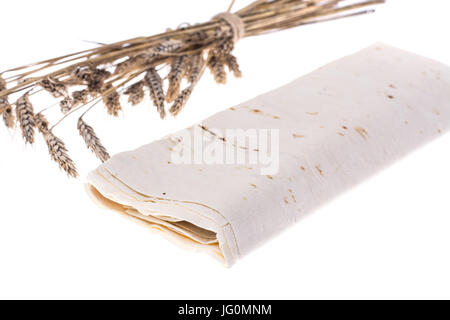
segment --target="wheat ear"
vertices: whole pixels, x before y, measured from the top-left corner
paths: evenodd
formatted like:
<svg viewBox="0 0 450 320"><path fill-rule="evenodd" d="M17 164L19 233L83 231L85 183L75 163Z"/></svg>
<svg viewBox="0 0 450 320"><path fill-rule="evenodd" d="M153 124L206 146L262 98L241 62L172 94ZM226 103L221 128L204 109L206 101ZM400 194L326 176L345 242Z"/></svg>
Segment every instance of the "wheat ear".
<svg viewBox="0 0 450 320"><path fill-rule="evenodd" d="M77 127L81 136L84 140L88 148L103 162L107 161L110 157L110 156L106 149L102 144L100 140L97 136L93 128L86 123L82 118L79 118Z"/></svg>
<svg viewBox="0 0 450 320"><path fill-rule="evenodd" d="M155 68L150 68L147 72L145 76L145 80L147 85L150 89L150 95L152 99L155 106L156 106L161 118L164 119L165 117L165 104L164 106L165 97L163 88L162 84L162 80Z"/></svg>
<svg viewBox="0 0 450 320"><path fill-rule="evenodd" d="M60 109L63 114L67 114L68 113L72 110L73 106L73 102L71 98L69 97L67 97L60 101L59 106L60 104Z"/></svg>
<svg viewBox="0 0 450 320"><path fill-rule="evenodd" d="M116 117L118 116L118 112L121 110L120 97L119 93L114 89L113 88L111 84L109 84L104 86L101 90L103 92L102 94L102 98L105 105L109 114Z"/></svg>
<svg viewBox="0 0 450 320"><path fill-rule="evenodd" d="M144 87L144 81L139 81L130 86L124 91L124 95L128 95L128 102L132 104L132 106L136 106L138 104L142 102L145 96Z"/></svg>
<svg viewBox="0 0 450 320"><path fill-rule="evenodd" d="M7 128L13 128L15 124L15 118L13 112L12 106L10 105L7 97L1 97L0 100L0 113L2 116L4 123ZM0 75L0 92L5 91L7 90L6 86L6 82Z"/></svg>
<svg viewBox="0 0 450 320"><path fill-rule="evenodd" d="M188 63L188 56L186 55L174 57L171 66L171 70L168 76L169 82L169 86L166 97L166 101L170 103L176 99L180 92L181 82L187 70Z"/></svg>
<svg viewBox="0 0 450 320"><path fill-rule="evenodd" d="M49 78L41 80L39 84L42 88L48 92L54 97L56 98L65 97L68 95L68 90L66 86L66 85L59 81L54 79L53 79Z"/></svg>
<svg viewBox="0 0 450 320"><path fill-rule="evenodd" d="M196 83L199 78L205 63L204 59L202 54L198 54L194 55L190 58L187 76L187 80L192 84L192 83Z"/></svg>
<svg viewBox="0 0 450 320"><path fill-rule="evenodd" d="M13 110L11 106L9 106L5 108L2 114L2 116L5 126L10 129L14 128L15 124L15 117L13 113Z"/></svg>
<svg viewBox="0 0 450 320"><path fill-rule="evenodd" d="M226 84L227 79L227 75L225 70L225 66L223 61L220 56L212 55L209 60L208 62L208 66L210 70L214 77L215 81L219 84Z"/></svg>
<svg viewBox="0 0 450 320"><path fill-rule="evenodd" d="M23 137L26 143L32 144L34 143L35 125L33 105L31 103L29 99L29 94L27 93L19 98L16 103L16 115L20 125L22 132Z"/></svg>
<svg viewBox="0 0 450 320"><path fill-rule="evenodd" d="M170 109L170 113L175 116L178 115L186 104L193 91L193 89L195 84L191 84L191 85L182 91L180 95L176 98L173 104Z"/></svg>
<svg viewBox="0 0 450 320"><path fill-rule="evenodd" d="M57 163L61 169L65 171L70 177L76 178L78 175L75 165L71 158L69 157L67 149L63 141L57 137L49 130L44 136L46 142L48 147L49 153L53 161Z"/></svg>
<svg viewBox="0 0 450 320"><path fill-rule="evenodd" d="M242 73L240 69L239 64L236 57L233 55L229 53L224 56L224 60L225 64L228 68L230 72L232 72L235 77L238 78L242 77Z"/></svg>
<svg viewBox="0 0 450 320"><path fill-rule="evenodd" d="M35 116L35 120L36 126L39 132L44 135L49 131L49 123L45 116L40 112L41 113L36 114Z"/></svg>

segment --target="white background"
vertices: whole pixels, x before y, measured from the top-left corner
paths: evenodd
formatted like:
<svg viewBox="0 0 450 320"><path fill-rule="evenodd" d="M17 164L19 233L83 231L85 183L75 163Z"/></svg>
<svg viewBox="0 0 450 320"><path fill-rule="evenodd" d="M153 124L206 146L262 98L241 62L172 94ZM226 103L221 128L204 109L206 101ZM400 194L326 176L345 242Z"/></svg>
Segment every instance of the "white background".
<svg viewBox="0 0 450 320"><path fill-rule="evenodd" d="M86 149L76 132L75 116L54 132L65 140L82 174L78 181L68 180L50 160L41 137L33 147L25 147L18 132L10 133L0 124L0 198L0 298L146 298L169 299L256 298L450 298L450 203L449 199L450 163L450 135L445 136L415 153L303 220L297 225L241 261L231 269L226 269L208 256L182 250L144 228L118 215L96 207L84 192L85 175L99 164ZM240 41L235 50L244 73L242 80L231 79L226 87L214 84L208 72L202 80L185 111L176 120L160 121L153 107L147 102L136 108L126 107L119 119L111 119L101 107L87 117L111 153L132 149L198 121L214 113L284 84L326 63L380 41L430 57L450 65L449 18L450 3L444 0L391 0L374 15L304 27ZM137 36L159 33L169 27L176 28L181 22L201 22L228 8L229 1L194 0L60 1L15 1L2 1L0 70L90 47L84 40L107 43ZM250 1L238 0L236 8Z"/></svg>

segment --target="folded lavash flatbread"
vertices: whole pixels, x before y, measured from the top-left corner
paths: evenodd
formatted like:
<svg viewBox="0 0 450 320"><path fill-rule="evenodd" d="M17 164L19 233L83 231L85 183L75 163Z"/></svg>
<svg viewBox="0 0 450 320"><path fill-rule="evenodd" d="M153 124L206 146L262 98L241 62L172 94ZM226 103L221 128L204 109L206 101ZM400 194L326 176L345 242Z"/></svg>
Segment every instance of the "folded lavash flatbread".
<svg viewBox="0 0 450 320"><path fill-rule="evenodd" d="M437 62L381 44L377 44L360 52L327 65L285 86L215 115L199 124L161 140L146 145L136 150L115 155L88 176L88 190L95 200L102 204L145 222L150 226L182 244L209 252L229 266L321 205L418 147L444 133L450 128L450 68ZM222 164L195 156L206 152L197 148L206 143L222 146L225 152L243 152L249 157L257 155L258 162L226 161ZM252 145L249 140L232 139L225 134L228 129L241 129L247 133L258 134L258 144ZM220 154L219 149L213 149L212 155ZM192 143L200 136L201 144ZM192 152L190 162L184 157Z"/></svg>

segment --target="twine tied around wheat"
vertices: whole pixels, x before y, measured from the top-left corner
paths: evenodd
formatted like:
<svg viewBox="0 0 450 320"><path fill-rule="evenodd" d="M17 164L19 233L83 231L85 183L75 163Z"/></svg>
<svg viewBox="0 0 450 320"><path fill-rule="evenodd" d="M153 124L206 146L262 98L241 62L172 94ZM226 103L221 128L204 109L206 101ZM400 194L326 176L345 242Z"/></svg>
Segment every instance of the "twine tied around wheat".
<svg viewBox="0 0 450 320"><path fill-rule="evenodd" d="M237 42L245 36L245 25L241 18L237 15L228 11L219 14L214 17L213 16L213 20L222 20L230 26L232 35L232 39L233 43Z"/></svg>
<svg viewBox="0 0 450 320"><path fill-rule="evenodd" d="M304 25L350 17L374 12L372 6L384 3L384 0L300 0L257 0L232 14L233 0L228 11L215 16L208 22L170 30L158 35L130 39L34 63L0 72L0 114L6 126L12 129L18 126L26 143L34 144L36 131L41 133L47 145L51 157L69 176L76 177L78 173L63 141L54 135L54 129L70 116L80 111L77 128L87 147L103 162L109 159L109 155L92 127L85 122L84 117L94 107L103 103L109 116L118 116L122 109L123 97L127 97L129 105L136 106L142 102L147 92L161 118L166 118L167 112L176 117L184 108L205 70L209 69L217 83L226 84L227 70L236 77L242 76L237 59L232 53L236 42L245 37L254 36ZM50 107L45 106L36 112L32 100L36 94L50 94L58 102ZM52 126L46 117L55 107L59 105L62 115ZM165 104L172 104L167 109Z"/></svg>

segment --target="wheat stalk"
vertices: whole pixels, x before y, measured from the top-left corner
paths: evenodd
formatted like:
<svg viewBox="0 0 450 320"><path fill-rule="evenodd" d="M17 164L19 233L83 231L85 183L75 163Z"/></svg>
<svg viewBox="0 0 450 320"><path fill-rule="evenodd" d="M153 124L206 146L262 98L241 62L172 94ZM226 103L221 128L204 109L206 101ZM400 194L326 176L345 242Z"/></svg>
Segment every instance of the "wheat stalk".
<svg viewBox="0 0 450 320"><path fill-rule="evenodd" d="M142 102L145 95L145 88L149 88L150 96L161 118L166 118L165 103L172 103L169 112L174 116L178 115L186 105L206 68L210 70L218 84L225 84L227 80L227 70L236 77L242 76L237 59L232 53L237 39L305 25L371 13L374 5L383 4L385 0L257 0L233 14L231 21L220 15L207 22L167 31L161 34L145 37L140 37L105 45L7 70L0 74L0 113L6 126L10 128L15 127L14 104L18 123L26 142L33 143L35 127L44 134L52 157L70 176L76 176L76 170L72 160L67 155L67 151L62 141L53 135L48 122L41 112L34 116L33 106L30 101L31 96L46 92L56 99L63 115L52 128L61 123L76 111L83 109L87 112L100 102L104 104L109 115L118 116L122 108L120 100L121 95L127 96L130 104L134 106ZM78 129L86 144L103 162L110 157L96 136L93 129L80 118L78 125ZM165 66L169 66L168 74L164 74Z"/></svg>

